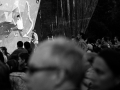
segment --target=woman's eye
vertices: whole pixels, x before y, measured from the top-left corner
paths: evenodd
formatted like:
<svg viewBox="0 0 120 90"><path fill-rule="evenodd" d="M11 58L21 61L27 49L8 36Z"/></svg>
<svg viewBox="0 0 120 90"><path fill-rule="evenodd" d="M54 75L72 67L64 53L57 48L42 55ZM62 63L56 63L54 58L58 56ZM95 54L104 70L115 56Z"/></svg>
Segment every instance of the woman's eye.
<svg viewBox="0 0 120 90"><path fill-rule="evenodd" d="M104 72L98 69L95 70L97 74L103 74Z"/></svg>

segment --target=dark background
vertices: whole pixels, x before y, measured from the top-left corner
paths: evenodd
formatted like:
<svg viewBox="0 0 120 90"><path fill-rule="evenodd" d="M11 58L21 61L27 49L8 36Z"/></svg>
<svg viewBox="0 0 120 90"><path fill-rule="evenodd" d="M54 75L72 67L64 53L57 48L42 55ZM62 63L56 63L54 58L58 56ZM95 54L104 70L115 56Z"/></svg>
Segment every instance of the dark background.
<svg viewBox="0 0 120 90"><path fill-rule="evenodd" d="M85 36L89 38L101 38L105 36L113 37L116 36L120 37L119 33L120 27L120 0L98 0L98 2L93 14L90 20L88 25L86 25ZM57 15L60 19L58 20L62 20L60 21L58 22L64 23L62 21L68 21L67 10L68 9L64 8L64 17L66 18L60 18L61 17L62 17L60 6L57 1L61 1L59 0L42 0L41 2L41 6L40 6L36 22L35 27L35 28L37 31L39 37L39 41L43 40L44 39L48 36L55 36L55 34L59 33L63 34L65 32L68 37L75 35L79 34L78 33L76 30L74 34L74 29L68 26L64 26L62 25L58 27L55 23L55 16ZM71 7L73 7L72 4ZM59 11L59 12L56 11L60 10ZM73 17L72 14L71 16ZM74 13L73 11L72 13ZM56 28L57 26L57 30ZM53 31L54 29L54 33Z"/></svg>
<svg viewBox="0 0 120 90"><path fill-rule="evenodd" d="M111 37L118 36L119 38L120 34L119 32L120 28L120 0L99 0L97 6L93 15L89 24L87 32L88 33L94 34L94 36L99 37L107 36Z"/></svg>

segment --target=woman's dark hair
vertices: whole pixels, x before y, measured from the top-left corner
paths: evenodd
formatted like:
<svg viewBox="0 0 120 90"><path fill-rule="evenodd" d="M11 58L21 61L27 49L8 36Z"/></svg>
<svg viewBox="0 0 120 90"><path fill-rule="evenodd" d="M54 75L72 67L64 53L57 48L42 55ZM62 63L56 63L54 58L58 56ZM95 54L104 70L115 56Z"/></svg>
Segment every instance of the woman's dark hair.
<svg viewBox="0 0 120 90"><path fill-rule="evenodd" d="M115 75L116 77L120 76L120 53L114 50L110 49L104 49L106 50L102 50L98 55L103 58L106 63L112 72L114 76Z"/></svg>
<svg viewBox="0 0 120 90"><path fill-rule="evenodd" d="M7 52L7 48L5 47L1 47L2 51L4 51L4 53L6 56L10 53Z"/></svg>
<svg viewBox="0 0 120 90"><path fill-rule="evenodd" d="M4 57L2 52L0 50L0 60L3 64L4 62Z"/></svg>

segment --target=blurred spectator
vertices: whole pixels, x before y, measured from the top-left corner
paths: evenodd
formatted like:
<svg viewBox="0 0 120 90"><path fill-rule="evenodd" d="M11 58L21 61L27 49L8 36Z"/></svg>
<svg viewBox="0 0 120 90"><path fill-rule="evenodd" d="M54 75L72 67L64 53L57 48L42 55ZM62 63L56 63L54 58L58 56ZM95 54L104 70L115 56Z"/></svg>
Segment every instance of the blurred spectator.
<svg viewBox="0 0 120 90"><path fill-rule="evenodd" d="M5 63L4 58L4 56L1 50L0 52L0 61L3 63Z"/></svg>
<svg viewBox="0 0 120 90"><path fill-rule="evenodd" d="M29 55L31 55L32 51L31 44L30 43L26 41L25 43L24 41L24 47L28 52Z"/></svg>
<svg viewBox="0 0 120 90"><path fill-rule="evenodd" d="M85 72L86 71L85 67L86 68L83 60L83 56L85 53L82 49L78 47L75 43L64 38L54 38L54 40L50 40L44 41L42 44L41 42L39 47L38 45L38 47L31 57L30 62L29 60L29 65L28 74L26 78L27 84L29 89L34 90L80 90L81 83Z"/></svg>
<svg viewBox="0 0 120 90"><path fill-rule="evenodd" d="M0 51L0 61L9 68L9 67L4 57L4 55L2 51Z"/></svg>
<svg viewBox="0 0 120 90"><path fill-rule="evenodd" d="M88 49L87 52L90 53L93 51L93 46L91 44L87 44Z"/></svg>
<svg viewBox="0 0 120 90"><path fill-rule="evenodd" d="M94 73L93 65L94 59L97 55L96 53L90 52L92 53L88 53L84 55L84 60L86 60L88 65L86 66L88 66L88 70L86 72L82 85L82 90L89 90L89 87L91 83L91 80L88 78L91 77Z"/></svg>
<svg viewBox="0 0 120 90"><path fill-rule="evenodd" d="M18 71L23 72L25 72L27 68L28 58L29 57L28 53L21 53L17 56L19 57L18 64L19 62Z"/></svg>
<svg viewBox="0 0 120 90"><path fill-rule="evenodd" d="M31 36L32 34L31 38L32 36L31 41L31 45L34 50L37 46L39 42L38 40L38 36L35 29L33 30L32 31Z"/></svg>
<svg viewBox="0 0 120 90"><path fill-rule="evenodd" d="M90 78L92 82L91 87L91 89L96 90L120 90L120 71L119 73L120 69L120 53L118 53L118 52L111 49L106 49L102 51L98 54L98 55L94 60L93 65L94 73Z"/></svg>
<svg viewBox="0 0 120 90"><path fill-rule="evenodd" d="M8 57L11 55L7 52L7 48L5 47L1 47L2 52Z"/></svg>
<svg viewBox="0 0 120 90"><path fill-rule="evenodd" d="M17 55L17 56L21 53L28 53L28 51L27 50L23 48L23 42L22 41L18 41L17 44L17 49L13 51L13 52L10 56L11 59L13 55Z"/></svg>
<svg viewBox="0 0 120 90"><path fill-rule="evenodd" d="M2 52L4 56L5 62L7 62L8 58L10 55L7 51L7 48L5 47L1 47Z"/></svg>
<svg viewBox="0 0 120 90"><path fill-rule="evenodd" d="M0 60L0 90L12 90L12 89L9 76L9 68L8 70L7 66L5 66Z"/></svg>
<svg viewBox="0 0 120 90"><path fill-rule="evenodd" d="M18 64L19 66L18 60L18 56L16 55L12 55L12 56L7 62L8 65L10 69L10 72L17 72L18 70Z"/></svg>

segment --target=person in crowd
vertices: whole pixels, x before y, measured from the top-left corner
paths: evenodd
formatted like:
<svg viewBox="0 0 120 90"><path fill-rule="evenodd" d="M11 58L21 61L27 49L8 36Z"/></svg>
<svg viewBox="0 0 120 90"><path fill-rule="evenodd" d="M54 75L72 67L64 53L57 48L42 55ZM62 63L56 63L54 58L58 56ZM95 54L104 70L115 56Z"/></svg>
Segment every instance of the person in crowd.
<svg viewBox="0 0 120 90"><path fill-rule="evenodd" d="M5 65L0 61L0 90L12 90L12 88L9 76L9 70L7 66Z"/></svg>
<svg viewBox="0 0 120 90"><path fill-rule="evenodd" d="M0 61L9 68L8 63L7 65L7 61L4 56L5 56L2 51L1 49L0 51Z"/></svg>
<svg viewBox="0 0 120 90"><path fill-rule="evenodd" d="M14 52L10 55L10 59L13 55L17 55L17 56L21 53L28 53L28 51L27 50L23 48L23 42L22 41L18 41L17 44L17 49L13 51Z"/></svg>
<svg viewBox="0 0 120 90"><path fill-rule="evenodd" d="M17 56L19 57L18 64L19 62L18 71L21 72L25 72L27 68L28 59L29 55L28 53L21 53Z"/></svg>
<svg viewBox="0 0 120 90"><path fill-rule="evenodd" d="M100 48L101 47L101 43L102 43L100 39L97 39L95 43L96 46Z"/></svg>
<svg viewBox="0 0 120 90"><path fill-rule="evenodd" d="M119 43L118 42L118 37L116 36L115 35L114 40L115 44Z"/></svg>
<svg viewBox="0 0 120 90"><path fill-rule="evenodd" d="M93 51L97 53L99 53L101 50L101 40L99 39L97 39L93 46Z"/></svg>
<svg viewBox="0 0 120 90"><path fill-rule="evenodd" d="M98 55L99 56L96 56L94 60L93 65L92 65L94 70L94 74L91 76L89 76L89 78L92 82L91 86L89 87L93 90L120 90L120 70L119 72L120 68L120 53L114 50L110 49L104 49L106 50L102 50Z"/></svg>
<svg viewBox="0 0 120 90"><path fill-rule="evenodd" d="M76 38L77 42L78 41L81 39L81 35L79 33Z"/></svg>
<svg viewBox="0 0 120 90"><path fill-rule="evenodd" d="M0 61L3 63L5 63L4 56L1 50L0 53Z"/></svg>
<svg viewBox="0 0 120 90"><path fill-rule="evenodd" d="M76 39L74 35L71 37L71 40L74 42L76 42Z"/></svg>
<svg viewBox="0 0 120 90"><path fill-rule="evenodd" d="M2 52L4 56L5 61L7 62L10 55L7 51L7 48L3 46L4 47L1 47Z"/></svg>
<svg viewBox="0 0 120 90"><path fill-rule="evenodd" d="M35 49L38 45L39 41L38 40L38 36L35 29L33 31L32 29L31 38L31 42L32 48L34 48Z"/></svg>
<svg viewBox="0 0 120 90"><path fill-rule="evenodd" d="M87 52L87 53L91 53L93 50L93 46L91 44L87 44L87 49L88 47Z"/></svg>
<svg viewBox="0 0 120 90"><path fill-rule="evenodd" d="M86 70L86 65L83 59L83 55L86 53L80 48L72 41L62 37L57 37L59 38L54 38L54 40L47 40L39 44L39 45L36 50L32 55L28 64L29 68L28 67L28 72L26 78L27 85L30 90L80 90L80 88L83 77Z"/></svg>
<svg viewBox="0 0 120 90"><path fill-rule="evenodd" d="M80 48L81 47L84 51L87 51L87 42L86 44L87 40L86 42L85 38L83 38L83 33L79 38L78 44ZM78 36L79 36L79 35L78 34Z"/></svg>
<svg viewBox="0 0 120 90"><path fill-rule="evenodd" d="M84 56L84 60L86 60L88 65L87 64L88 68L85 74L85 76L83 80L82 86L82 90L89 90L89 88L91 84L91 80L89 78L94 72L93 65L92 67L94 60L94 59L97 55L97 53L90 52L92 53L86 53Z"/></svg>
<svg viewBox="0 0 120 90"><path fill-rule="evenodd" d="M31 44L30 43L26 41L25 43L24 41L24 47L28 52L29 55L31 55L32 51Z"/></svg>
<svg viewBox="0 0 120 90"><path fill-rule="evenodd" d="M18 72L18 67L19 65L18 60L18 56L16 55L11 55L13 56L9 59L8 59L7 63L9 67L11 73L14 72Z"/></svg>

